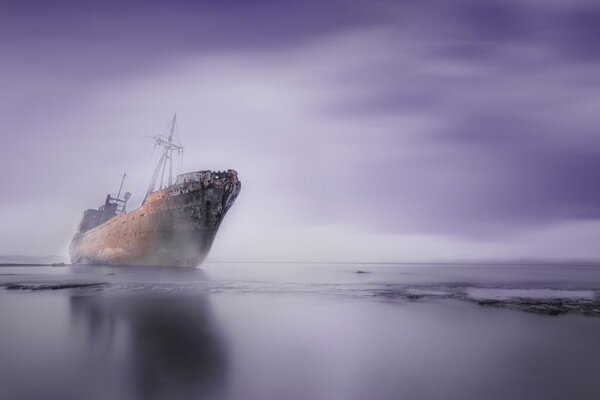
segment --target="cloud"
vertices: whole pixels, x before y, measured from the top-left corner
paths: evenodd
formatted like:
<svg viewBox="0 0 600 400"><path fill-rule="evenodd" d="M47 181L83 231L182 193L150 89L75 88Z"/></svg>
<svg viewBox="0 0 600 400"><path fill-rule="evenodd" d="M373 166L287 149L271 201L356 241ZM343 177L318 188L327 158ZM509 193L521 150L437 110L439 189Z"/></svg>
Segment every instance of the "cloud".
<svg viewBox="0 0 600 400"><path fill-rule="evenodd" d="M0 172L7 191L0 205L22 217L27 211L16 206L24 201L58 204L78 215L118 183L118 174L128 170L130 190L141 194L145 188L144 172L152 145L143 136L156 133L176 110L179 114L187 169L238 168L245 187L232 215L240 225L224 230L224 242L239 243L249 235L268 237L296 226L284 236L320 254L322 249L307 231L331 244L335 226L341 236L346 226L365 233L347 240L375 250L377 241L388 244L387 257L401 257L404 240L419 238L415 249L436 248L459 257L468 253L495 256L523 253L511 240L532 231L543 237L548 229L560 230L599 219L600 140L596 110L600 100L596 33L600 12L594 1L498 2L428 0L419 2L234 2L58 2L8 2L0 19L1 50L12 56L0 59L0 116L10 137L5 163L14 167ZM276 254L267 244L256 246L255 254ZM63 231L68 218L47 224ZM585 252L575 241L564 253ZM565 234L565 240L579 241L579 237Z"/></svg>

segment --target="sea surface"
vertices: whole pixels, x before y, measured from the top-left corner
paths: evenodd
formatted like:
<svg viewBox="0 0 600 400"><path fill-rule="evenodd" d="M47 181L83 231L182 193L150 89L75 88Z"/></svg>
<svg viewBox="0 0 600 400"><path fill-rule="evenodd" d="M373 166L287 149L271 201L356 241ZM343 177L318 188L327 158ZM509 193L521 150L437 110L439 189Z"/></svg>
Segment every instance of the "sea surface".
<svg viewBox="0 0 600 400"><path fill-rule="evenodd" d="M325 264L243 263L208 263L197 269L109 267L97 266L36 267L0 266L0 400L208 399L388 400L600 399L600 267L593 266Z"/></svg>

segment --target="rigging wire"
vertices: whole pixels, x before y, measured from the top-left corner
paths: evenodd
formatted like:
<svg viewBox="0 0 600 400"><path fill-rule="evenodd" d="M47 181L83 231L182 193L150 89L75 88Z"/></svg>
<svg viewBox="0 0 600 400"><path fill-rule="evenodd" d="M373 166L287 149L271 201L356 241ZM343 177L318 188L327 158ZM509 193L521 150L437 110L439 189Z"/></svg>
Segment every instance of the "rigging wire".
<svg viewBox="0 0 600 400"><path fill-rule="evenodd" d="M158 144L156 142L154 146L154 147L146 166L141 180L140 180L137 188L135 193L134 193L132 197L134 197L137 201L138 194L140 191L142 185L146 180L146 176L154 158Z"/></svg>
<svg viewBox="0 0 600 400"><path fill-rule="evenodd" d="M169 177L171 177L172 153L173 148L166 144L172 141L166 142L163 137L172 137L171 134L176 133L177 143L173 143L174 147L178 150L177 154L178 158L176 166L178 175L181 169L183 149L181 146L178 126L175 116L174 119L167 125L163 131L163 135L152 136L150 137L156 140L152 153L144 171L143 178L139 183L135 196L136 199L143 183L146 179L150 165L154 159L158 147L166 146L162 155L158 162L157 170L154 172L160 174L160 191L165 187L164 185L166 169L169 168ZM153 187L154 183L150 185ZM175 176L176 181L177 176Z"/></svg>
<svg viewBox="0 0 600 400"><path fill-rule="evenodd" d="M183 149L183 148L179 148L177 154L176 172L175 181L176 181L178 175L180 174L182 165ZM181 147L181 140L179 126L179 122L175 119L174 130L176 141L176 143Z"/></svg>
<svg viewBox="0 0 600 400"><path fill-rule="evenodd" d="M178 152L178 156L177 171L177 175L179 175L180 174L183 162L183 153L184 153L183 149L180 149Z"/></svg>

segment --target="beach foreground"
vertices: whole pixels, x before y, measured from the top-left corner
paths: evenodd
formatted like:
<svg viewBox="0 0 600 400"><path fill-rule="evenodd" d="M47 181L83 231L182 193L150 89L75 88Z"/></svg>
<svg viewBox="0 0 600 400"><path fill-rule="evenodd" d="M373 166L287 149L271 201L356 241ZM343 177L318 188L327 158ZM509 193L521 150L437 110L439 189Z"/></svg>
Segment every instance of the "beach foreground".
<svg viewBox="0 0 600 400"><path fill-rule="evenodd" d="M590 266L453 266L352 264L208 264L201 269L91 267L1 267L0 277L0 399L505 399L600 399L600 343L600 269Z"/></svg>

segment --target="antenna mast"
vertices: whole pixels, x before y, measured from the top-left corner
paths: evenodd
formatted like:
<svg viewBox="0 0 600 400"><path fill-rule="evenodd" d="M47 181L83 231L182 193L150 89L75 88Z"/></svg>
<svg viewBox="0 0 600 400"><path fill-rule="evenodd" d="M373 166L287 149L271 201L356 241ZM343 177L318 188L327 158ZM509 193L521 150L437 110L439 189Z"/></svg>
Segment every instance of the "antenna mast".
<svg viewBox="0 0 600 400"><path fill-rule="evenodd" d="M124 182L126 178L126 174L125 172L122 176L121 174L122 179L117 196L117 200L119 200L120 196L123 186Z"/></svg>
<svg viewBox="0 0 600 400"><path fill-rule="evenodd" d="M155 190L156 183L160 173L160 188L159 190L163 188L164 176L167 169L167 162L168 164L168 186L172 185L173 181L172 172L172 153L175 149L180 155L184 148L173 140L173 136L176 124L176 113L173 118L168 136L163 135L151 136L151 138L155 139L155 145L163 148L163 151L153 174L150 185L147 192L146 197Z"/></svg>

